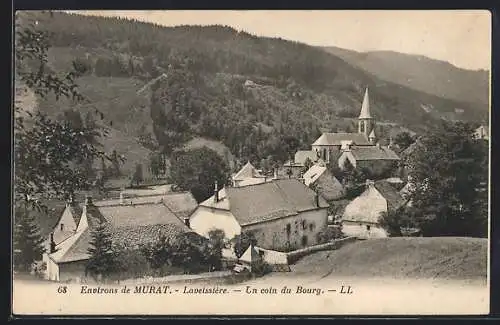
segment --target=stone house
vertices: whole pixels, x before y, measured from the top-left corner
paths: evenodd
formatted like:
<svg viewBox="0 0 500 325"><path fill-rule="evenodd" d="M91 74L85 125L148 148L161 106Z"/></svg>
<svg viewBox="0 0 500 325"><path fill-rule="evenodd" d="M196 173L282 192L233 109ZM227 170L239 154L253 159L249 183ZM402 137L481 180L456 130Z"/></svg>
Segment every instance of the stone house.
<svg viewBox="0 0 500 325"><path fill-rule="evenodd" d="M106 223L109 227L114 245L125 248L136 249L141 245L155 241L161 235L165 235L167 239L175 240L179 234L195 234L184 224L187 217L196 207L196 202L190 193L174 193L165 195L156 195L127 198L94 202L89 196L81 210L81 214L75 231L59 243L53 243L53 248L43 255L43 260L46 264L46 279L57 281L79 281L86 278L85 265L89 257L88 250L91 237L91 231L101 222Z"/></svg>
<svg viewBox="0 0 500 325"><path fill-rule="evenodd" d="M325 200L329 201L338 199L344 196L344 187L336 177L331 174L327 167L323 164L315 164L304 173L303 178L304 184L309 187L318 192Z"/></svg>
<svg viewBox="0 0 500 325"><path fill-rule="evenodd" d="M191 228L200 235L207 237L210 230L215 229L223 230L228 241L243 232L252 232L256 238L258 247L280 251L286 251L309 246L318 243L318 233L327 228L327 215L328 203L320 196L297 179L279 179L271 182L239 187L229 187L214 191L214 195L200 204L190 217L189 222Z"/></svg>
<svg viewBox="0 0 500 325"><path fill-rule="evenodd" d="M355 168L364 169L369 171L372 177L377 177L384 176L384 174L389 174L396 171L398 167L400 159L398 155L390 148L378 144L370 147L347 146L343 151L338 160L338 165L340 169L345 169L347 162L348 162Z"/></svg>
<svg viewBox="0 0 500 325"><path fill-rule="evenodd" d="M481 139L488 140L489 138L489 127L487 126L481 125L475 130L474 134L474 138L477 139Z"/></svg>
<svg viewBox="0 0 500 325"><path fill-rule="evenodd" d="M379 219L383 212L396 209L404 205L405 201L398 191L387 182L383 181L374 182L368 180L365 191L349 203L345 208L342 217L342 228L344 233L348 236L353 236L364 239L375 238L382 238L388 236L387 232L379 225Z"/></svg>

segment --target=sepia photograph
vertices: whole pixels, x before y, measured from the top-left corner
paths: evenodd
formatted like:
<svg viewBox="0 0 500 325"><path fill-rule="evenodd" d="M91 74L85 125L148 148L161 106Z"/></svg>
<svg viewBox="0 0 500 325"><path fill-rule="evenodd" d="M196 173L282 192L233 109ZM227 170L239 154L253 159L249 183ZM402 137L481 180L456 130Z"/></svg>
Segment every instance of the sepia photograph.
<svg viewBox="0 0 500 325"><path fill-rule="evenodd" d="M12 287L12 314L16 316L121 315L487 315L490 311L490 194L491 12L482 10L76 10L14 11L12 64L13 68Z"/></svg>

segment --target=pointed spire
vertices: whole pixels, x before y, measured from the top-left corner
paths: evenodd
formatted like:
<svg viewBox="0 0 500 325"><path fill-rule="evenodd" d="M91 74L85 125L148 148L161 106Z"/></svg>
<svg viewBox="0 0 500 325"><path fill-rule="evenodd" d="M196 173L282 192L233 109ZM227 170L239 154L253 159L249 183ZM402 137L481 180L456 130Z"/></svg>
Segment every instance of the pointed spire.
<svg viewBox="0 0 500 325"><path fill-rule="evenodd" d="M361 119L372 119L370 111L369 99L368 88L366 88L362 105L361 111L359 117Z"/></svg>

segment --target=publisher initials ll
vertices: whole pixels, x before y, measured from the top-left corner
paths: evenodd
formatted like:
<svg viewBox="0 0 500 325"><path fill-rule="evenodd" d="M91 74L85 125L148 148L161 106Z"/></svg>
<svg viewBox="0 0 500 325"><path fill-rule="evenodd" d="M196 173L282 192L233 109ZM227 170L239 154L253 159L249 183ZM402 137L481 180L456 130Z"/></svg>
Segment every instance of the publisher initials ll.
<svg viewBox="0 0 500 325"><path fill-rule="evenodd" d="M351 286L346 286L342 285L340 293L343 294L351 294L353 293L353 289L352 291Z"/></svg>

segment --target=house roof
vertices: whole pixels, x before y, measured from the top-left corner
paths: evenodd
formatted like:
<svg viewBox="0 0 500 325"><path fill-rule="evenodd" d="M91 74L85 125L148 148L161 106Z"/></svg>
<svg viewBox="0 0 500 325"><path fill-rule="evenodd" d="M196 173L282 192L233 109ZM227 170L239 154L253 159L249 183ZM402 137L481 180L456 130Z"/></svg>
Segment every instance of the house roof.
<svg viewBox="0 0 500 325"><path fill-rule="evenodd" d="M264 177L257 170L250 162L248 162L233 176L233 180L243 180L248 178L259 177Z"/></svg>
<svg viewBox="0 0 500 325"><path fill-rule="evenodd" d="M313 183L328 169L324 166L320 165L316 164L312 166L303 174L304 183L307 187L308 186L312 183Z"/></svg>
<svg viewBox="0 0 500 325"><path fill-rule="evenodd" d="M74 203L69 205L68 206L68 207L74 220L76 225L78 225L79 222L82 214L82 207L80 204Z"/></svg>
<svg viewBox="0 0 500 325"><path fill-rule="evenodd" d="M364 134L360 133L345 133L324 133L311 145L316 146L333 146L331 145L341 146L343 141L350 140L356 145L372 145L369 140Z"/></svg>
<svg viewBox="0 0 500 325"><path fill-rule="evenodd" d="M318 157L315 151L309 150L300 150L295 153L294 162L296 164L304 165L305 162L308 157L312 162L314 162L318 160Z"/></svg>
<svg viewBox="0 0 500 325"><path fill-rule="evenodd" d="M89 227L77 233L63 242L57 247L58 251L50 255L56 262L61 263L87 259L89 256L87 251L90 244L91 234L91 230L96 228L99 220L106 222L112 236L113 244L125 247L134 248L142 244L152 242L163 235L169 240L174 240L178 234L193 232L187 226L174 215L174 213L161 203L142 203L144 204L109 206L101 207L91 206L87 207L87 215Z"/></svg>
<svg viewBox="0 0 500 325"><path fill-rule="evenodd" d="M362 104L361 113L360 111L359 119L367 119L372 118L370 111L369 99L368 88L366 88Z"/></svg>
<svg viewBox="0 0 500 325"><path fill-rule="evenodd" d="M356 147L356 146L349 149L354 158L361 161L366 160L400 160L399 156L392 150L384 146L378 146Z"/></svg>
<svg viewBox="0 0 500 325"><path fill-rule="evenodd" d="M124 197L124 202L128 205L132 204L137 205L146 204L161 203L169 209L179 218L187 217L190 213L196 209L197 203L193 196L190 192L169 192L171 193L132 197ZM99 207L116 206L120 205L120 199L111 199L113 200L94 201L94 205Z"/></svg>
<svg viewBox="0 0 500 325"><path fill-rule="evenodd" d="M256 223L298 214L299 212L318 208L315 206L315 192L296 179L279 179L271 182L241 187L233 187L225 188L219 192L219 202L214 202L214 196L199 204L202 206L220 209L230 211L241 225ZM328 207L327 202L321 197L319 197L320 208L324 208Z"/></svg>
<svg viewBox="0 0 500 325"><path fill-rule="evenodd" d="M375 182L374 186L378 191L387 201L388 207L391 209L396 209L404 205L405 201L401 195L389 182L385 181L381 180L383 181L379 181Z"/></svg>

